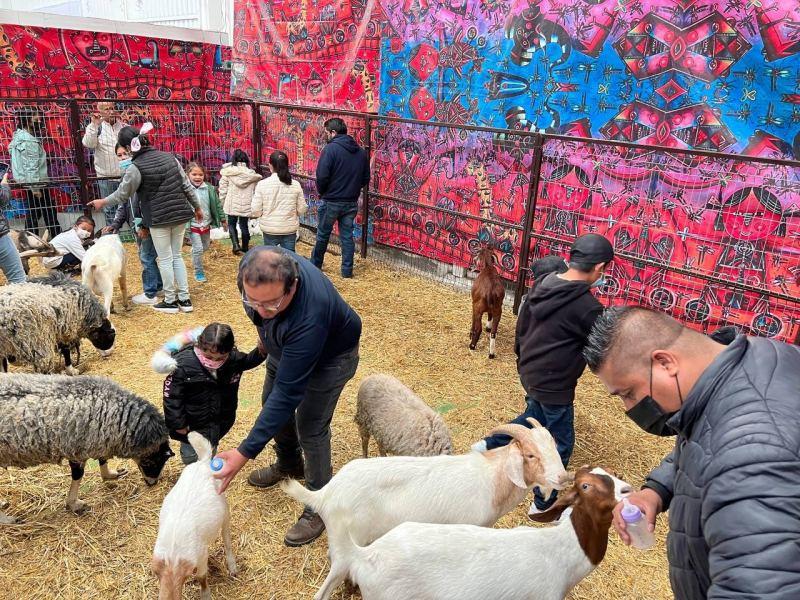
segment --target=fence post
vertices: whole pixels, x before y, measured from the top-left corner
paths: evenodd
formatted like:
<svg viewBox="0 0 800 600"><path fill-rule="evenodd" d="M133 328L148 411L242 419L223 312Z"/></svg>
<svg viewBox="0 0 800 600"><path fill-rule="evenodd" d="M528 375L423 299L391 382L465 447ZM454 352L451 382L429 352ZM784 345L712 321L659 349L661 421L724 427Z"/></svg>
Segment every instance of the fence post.
<svg viewBox="0 0 800 600"><path fill-rule="evenodd" d="M260 109L260 105L252 101L251 105L252 109L253 131L253 150L256 168L257 173L261 174L262 155L261 157L261 132Z"/></svg>
<svg viewBox="0 0 800 600"><path fill-rule="evenodd" d="M369 182L363 188L362 219L361 243L360 254L362 258L367 258L368 236L369 204ZM371 172L371 127L372 115L366 115L365 120L365 148L367 155L368 164Z"/></svg>
<svg viewBox="0 0 800 600"><path fill-rule="evenodd" d="M80 133L80 126L81 128L79 105L76 99L69 99L70 111L70 128L72 135L72 141L75 160L77 166L80 181L79 192L81 203L83 207L85 215L90 216L91 211L87 206L89 200L88 195L88 175L87 177L85 158Z"/></svg>
<svg viewBox="0 0 800 600"><path fill-rule="evenodd" d="M525 290L525 285L529 268L529 260L531 235L538 197L538 189L540 181L540 173L543 156L543 146L544 138L540 133L534 136L533 156L529 181L529 188L525 215L523 225L523 235L513 307L514 315L518 314L519 307Z"/></svg>

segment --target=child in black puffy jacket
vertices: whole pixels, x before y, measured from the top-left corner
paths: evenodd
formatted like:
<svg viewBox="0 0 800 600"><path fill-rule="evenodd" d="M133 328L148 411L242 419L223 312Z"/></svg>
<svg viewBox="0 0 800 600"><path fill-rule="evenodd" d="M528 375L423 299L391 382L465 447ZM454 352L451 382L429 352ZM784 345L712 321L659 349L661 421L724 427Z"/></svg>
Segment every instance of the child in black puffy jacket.
<svg viewBox="0 0 800 600"><path fill-rule="evenodd" d="M235 421L238 399L239 382L243 372L256 367L265 360L266 354L261 345L246 355L236 349L233 332L229 324L211 323L201 333L194 344L190 344L173 353L175 368L164 381L163 401L166 424L172 438L181 442L180 455L185 465L195 462L197 457L186 436L189 431L197 431L210 441L215 451L220 440L230 430Z"/></svg>

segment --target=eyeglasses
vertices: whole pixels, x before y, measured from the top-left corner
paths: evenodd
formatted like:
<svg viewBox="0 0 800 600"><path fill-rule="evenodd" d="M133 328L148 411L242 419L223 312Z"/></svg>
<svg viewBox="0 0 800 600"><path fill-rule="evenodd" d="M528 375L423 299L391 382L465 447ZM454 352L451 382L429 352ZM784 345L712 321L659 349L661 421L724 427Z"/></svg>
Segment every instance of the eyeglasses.
<svg viewBox="0 0 800 600"><path fill-rule="evenodd" d="M282 295L276 304L250 301L246 297L244 291L242 291L241 298L242 302L244 305L253 309L259 309L259 308L268 312L276 312L280 309L287 294Z"/></svg>

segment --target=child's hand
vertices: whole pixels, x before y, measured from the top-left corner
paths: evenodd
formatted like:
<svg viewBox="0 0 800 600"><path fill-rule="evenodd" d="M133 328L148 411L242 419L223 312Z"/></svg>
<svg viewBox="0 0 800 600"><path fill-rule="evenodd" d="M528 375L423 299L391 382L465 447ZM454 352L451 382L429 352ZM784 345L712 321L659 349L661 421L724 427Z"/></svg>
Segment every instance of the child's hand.
<svg viewBox="0 0 800 600"><path fill-rule="evenodd" d="M176 433L184 435L188 433L190 428L186 427L181 429L176 430Z"/></svg>
<svg viewBox="0 0 800 600"><path fill-rule="evenodd" d="M228 224L227 222L223 222L222 225L223 231L228 232Z"/></svg>
<svg viewBox="0 0 800 600"><path fill-rule="evenodd" d="M260 356L266 356L269 354L268 353L263 342L260 337L259 337L257 346L260 354L262 355Z"/></svg>

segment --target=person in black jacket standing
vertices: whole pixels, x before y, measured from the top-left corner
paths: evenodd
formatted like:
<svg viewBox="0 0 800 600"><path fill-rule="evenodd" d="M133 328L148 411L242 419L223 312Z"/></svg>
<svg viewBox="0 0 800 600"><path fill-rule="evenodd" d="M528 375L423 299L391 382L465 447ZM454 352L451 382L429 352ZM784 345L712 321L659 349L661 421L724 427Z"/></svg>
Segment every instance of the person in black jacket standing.
<svg viewBox="0 0 800 600"><path fill-rule="evenodd" d="M571 248L567 271L560 273L557 263L553 271L538 281L520 309L517 324L515 346L518 372L526 395L527 410L511 422L530 427L526 419L531 416L546 427L554 437L560 457L566 468L574 447L574 402L576 383L587 365L581 353L594 321L604 309L591 292L591 288L602 285L604 271L614 256L613 247L607 239L597 234L586 234L576 239ZM497 435L483 439L472 447L476 450L489 450L509 443L509 436ZM557 492L545 499L538 488L534 488L534 503L531 507L531 513L547 510L555 501Z"/></svg>
<svg viewBox="0 0 800 600"><path fill-rule="evenodd" d="M254 459L271 439L275 439L277 463L250 473L247 483L259 487L271 487L286 477L305 478L306 487L314 491L322 488L332 477L330 430L331 419L344 386L355 374L359 360L359 343L362 325L360 317L341 297L328 278L303 257L282 248L260 246L249 251L240 262L238 281L246 314L256 326L260 337L268 352L267 371L263 392L261 413L246 439L235 449L219 453L226 465L216 476L223 480L222 492L249 459ZM290 546L299 546L311 542L323 533L325 526L319 515L306 508L297 523L287 533L283 541Z"/></svg>
<svg viewBox="0 0 800 600"><path fill-rule="evenodd" d="M174 353L175 370L166 377L163 388L163 400L165 420L171 437L181 442L180 453L184 465L197 461L197 456L187 439L188 431L196 431L204 436L212 445L215 451L219 442L228 432L234 424L238 405L238 393L241 376L244 371L252 369L264 362L266 354L261 344L247 355L236 349L234 336L229 324L211 323L202 332L194 344L190 344Z"/></svg>
<svg viewBox="0 0 800 600"><path fill-rule="evenodd" d="M352 137L347 134L347 126L341 118L333 118L326 121L324 126L328 142L321 154L316 168L316 183L320 198L323 202L318 212L318 223L316 243L310 261L321 270L334 222L338 222L342 251L341 275L345 278L352 278L355 247L353 236L354 221L358 210L358 201L362 188L370 182L370 166L366 151L358 145Z"/></svg>
<svg viewBox="0 0 800 600"><path fill-rule="evenodd" d="M584 350L588 365L612 394L620 397L628 415L643 431L660 436L677 436L673 451L648 475L643 489L628 496L627 501L640 507L653 531L657 513L669 510L667 546L671 585L676 600L736 599L793 600L800 598L800 399L800 348L768 339L737 336L730 329L707 336L687 328L668 315L639 307L615 307L604 312L596 321ZM613 524L626 544L631 541L619 505L615 508Z"/></svg>

